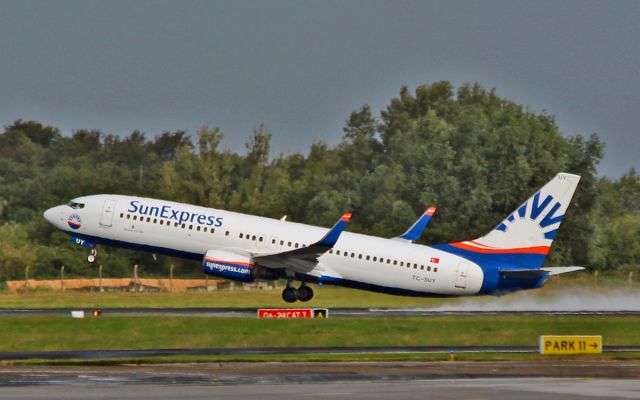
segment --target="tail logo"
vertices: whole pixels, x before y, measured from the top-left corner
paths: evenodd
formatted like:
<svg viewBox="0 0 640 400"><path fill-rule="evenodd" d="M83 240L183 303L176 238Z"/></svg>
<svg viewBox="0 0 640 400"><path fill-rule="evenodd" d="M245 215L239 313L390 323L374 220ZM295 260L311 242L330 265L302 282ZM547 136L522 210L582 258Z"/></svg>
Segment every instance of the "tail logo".
<svg viewBox="0 0 640 400"><path fill-rule="evenodd" d="M501 224L496 227L496 230L506 232L520 220L528 219L537 222L539 227L543 230L545 239L553 240L557 232L560 223L565 215L556 215L561 206L560 202L554 201L554 196L548 195L541 201L541 192L537 192L532 198L521 206L512 214L507 217Z"/></svg>

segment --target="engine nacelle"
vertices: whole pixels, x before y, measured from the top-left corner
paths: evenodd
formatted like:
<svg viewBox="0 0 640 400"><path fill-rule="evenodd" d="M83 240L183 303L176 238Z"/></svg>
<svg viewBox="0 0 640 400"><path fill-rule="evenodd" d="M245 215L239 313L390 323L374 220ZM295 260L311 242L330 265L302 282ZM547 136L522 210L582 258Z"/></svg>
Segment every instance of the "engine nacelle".
<svg viewBox="0 0 640 400"><path fill-rule="evenodd" d="M221 250L208 250L203 260L203 269L204 273L238 281L251 282L255 279L256 269L255 265L250 257L236 254L232 252Z"/></svg>

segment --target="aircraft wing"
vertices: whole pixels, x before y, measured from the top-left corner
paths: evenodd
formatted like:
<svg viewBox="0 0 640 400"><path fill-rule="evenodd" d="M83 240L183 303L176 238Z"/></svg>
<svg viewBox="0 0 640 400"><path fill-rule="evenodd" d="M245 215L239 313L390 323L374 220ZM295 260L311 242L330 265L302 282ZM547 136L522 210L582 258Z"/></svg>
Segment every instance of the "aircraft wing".
<svg viewBox="0 0 640 400"><path fill-rule="evenodd" d="M307 272L313 269L317 264L317 258L333 247L337 242L341 234L346 227L351 218L352 213L345 213L327 233L318 241L308 246L278 253L259 256L254 256L253 260L255 263L267 268L274 268L278 269L285 268L291 269L298 272Z"/></svg>
<svg viewBox="0 0 640 400"><path fill-rule="evenodd" d="M400 240L404 240L414 242L419 239L423 232L426 228L430 220L434 214L437 208L436 206L429 206L423 214L406 232L401 235L392 239Z"/></svg>

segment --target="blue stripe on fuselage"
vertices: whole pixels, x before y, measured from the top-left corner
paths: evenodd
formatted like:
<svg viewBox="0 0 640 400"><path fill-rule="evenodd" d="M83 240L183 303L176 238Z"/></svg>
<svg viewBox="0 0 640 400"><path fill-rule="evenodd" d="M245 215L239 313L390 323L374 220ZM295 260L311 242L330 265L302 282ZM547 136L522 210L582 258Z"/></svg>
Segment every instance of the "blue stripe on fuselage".
<svg viewBox="0 0 640 400"><path fill-rule="evenodd" d="M139 244L123 241L103 238L101 237L83 234L79 234L75 232L65 232L74 236L91 241L97 244L102 244L114 247L144 251L152 253L194 260L202 262L204 254L187 252L170 248L161 247Z"/></svg>
<svg viewBox="0 0 640 400"><path fill-rule="evenodd" d="M430 246L430 247L458 255L474 262L480 265L489 264L506 264L526 268L537 268L541 267L546 256L542 254L522 253L481 253L456 247L449 244L440 244Z"/></svg>

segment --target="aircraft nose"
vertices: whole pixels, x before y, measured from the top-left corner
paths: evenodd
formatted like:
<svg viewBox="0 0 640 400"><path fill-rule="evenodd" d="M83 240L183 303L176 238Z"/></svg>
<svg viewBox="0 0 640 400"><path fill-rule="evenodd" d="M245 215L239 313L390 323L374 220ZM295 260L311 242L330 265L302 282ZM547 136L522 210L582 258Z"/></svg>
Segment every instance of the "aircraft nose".
<svg viewBox="0 0 640 400"><path fill-rule="evenodd" d="M54 225L55 225L57 221L55 220L59 219L59 216L58 207L52 207L54 208L47 209L43 214L44 218L50 223Z"/></svg>

